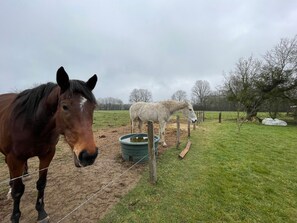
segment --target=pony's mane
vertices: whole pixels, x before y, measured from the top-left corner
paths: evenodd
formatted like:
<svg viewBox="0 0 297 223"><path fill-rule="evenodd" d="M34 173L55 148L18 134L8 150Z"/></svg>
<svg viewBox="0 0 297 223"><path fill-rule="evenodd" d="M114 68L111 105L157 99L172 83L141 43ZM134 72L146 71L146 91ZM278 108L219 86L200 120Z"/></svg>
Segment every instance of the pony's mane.
<svg viewBox="0 0 297 223"><path fill-rule="evenodd" d="M25 90L19 93L15 99L13 103L14 103L14 108L12 114L12 118L18 118L21 114L32 120L37 111L39 104L43 98L46 98L52 92L54 88L58 86L57 84L49 82L49 83L38 86L34 88ZM96 100L95 97L91 91L87 86L85 82L78 80L69 80L70 84L68 89L66 91L70 96L76 93L80 94L91 102L96 104ZM51 110L46 112L52 112ZM54 112L56 109L54 107Z"/></svg>

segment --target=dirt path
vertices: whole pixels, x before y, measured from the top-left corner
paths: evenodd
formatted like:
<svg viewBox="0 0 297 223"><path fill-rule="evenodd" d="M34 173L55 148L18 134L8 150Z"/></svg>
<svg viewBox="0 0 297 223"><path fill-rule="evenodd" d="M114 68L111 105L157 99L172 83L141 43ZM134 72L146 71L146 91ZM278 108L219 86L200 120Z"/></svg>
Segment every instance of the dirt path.
<svg viewBox="0 0 297 223"><path fill-rule="evenodd" d="M50 217L51 222L58 222L63 219L61 222L84 222L97 223L120 199L124 195L136 185L140 178L143 171L148 166L145 164L139 164L127 171L133 164L122 160L120 151L119 136L130 133L130 125L117 128L102 129L94 133L95 138L100 150L100 154L94 165L84 168L75 168L73 161L73 156L67 144L65 144L61 139L58 145L56 154L50 166L48 176L48 181L45 193L45 201L46 209ZM36 222L37 216L35 209L35 205L37 193L35 184L38 178L37 169L38 171L38 158L33 158L29 160L29 167L30 177L24 181L26 189L21 201L21 212L22 210L21 222ZM7 200L6 195L9 188L7 183L1 183L5 180L9 178L8 170L5 163L0 163L0 222L10 222L10 217L12 209L12 200ZM166 133L166 140L169 148L175 145L176 141L176 132L175 128L168 127ZM70 212L87 200L92 196L92 198L78 209L72 213ZM161 155L166 149L159 145L158 151ZM186 131L182 131L182 136L186 136ZM1 153L0 159L4 159Z"/></svg>

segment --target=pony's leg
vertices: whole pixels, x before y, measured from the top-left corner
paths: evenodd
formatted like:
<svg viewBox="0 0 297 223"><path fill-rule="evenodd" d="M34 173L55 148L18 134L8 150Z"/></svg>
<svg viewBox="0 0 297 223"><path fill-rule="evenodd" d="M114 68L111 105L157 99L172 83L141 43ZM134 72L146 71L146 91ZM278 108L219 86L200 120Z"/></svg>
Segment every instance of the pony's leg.
<svg viewBox="0 0 297 223"><path fill-rule="evenodd" d="M49 217L45 210L44 209L44 191L46 186L48 167L55 153L54 149L51 153L46 156L42 157L39 157L40 162L39 169L39 178L36 184L38 192L38 195L35 208L38 212L38 217L37 221L40 222L44 223L49 222Z"/></svg>
<svg viewBox="0 0 297 223"><path fill-rule="evenodd" d="M24 167L24 162L26 161L19 160L12 156L8 156L7 159L7 163L9 168L11 181L10 182L11 190L11 195L13 199L13 211L11 217L11 222L16 223L18 223L21 216L21 212L19 207L21 198L23 194L25 189L25 185L23 184L21 176L22 176L23 171Z"/></svg>
<svg viewBox="0 0 297 223"><path fill-rule="evenodd" d="M165 134L166 122L162 121L164 122L160 122L160 128L159 126L160 130L160 139L162 140L160 140L164 147L168 146L167 145L165 141Z"/></svg>

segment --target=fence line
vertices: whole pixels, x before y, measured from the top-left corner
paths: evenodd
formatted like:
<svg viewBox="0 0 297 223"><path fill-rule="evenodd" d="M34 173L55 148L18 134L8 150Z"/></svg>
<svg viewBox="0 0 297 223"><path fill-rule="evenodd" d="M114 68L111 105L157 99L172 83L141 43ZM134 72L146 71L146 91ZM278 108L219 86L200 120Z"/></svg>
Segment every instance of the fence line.
<svg viewBox="0 0 297 223"><path fill-rule="evenodd" d="M149 155L149 160L150 180L151 184L155 184L157 180L156 166L156 162L154 140L154 129L153 124L150 120L147 124L148 124L148 155L143 156L143 157L126 170L121 174L115 178L110 181L109 183L102 187L97 191L95 192L87 199L75 208L61 219L56 223L58 223L62 222L64 220L72 214L77 210L87 203L99 193L104 189L108 187L109 186L126 173L139 163L145 158Z"/></svg>
<svg viewBox="0 0 297 223"><path fill-rule="evenodd" d="M70 212L58 221L57 223L59 223L63 221L67 218L77 210L86 204L103 190L110 186L111 185L115 182L122 176L132 169L134 167L140 162L148 156L149 155L145 155L139 160L130 167L123 172L118 176L113 179L108 183L97 190L83 202L76 207ZM55 163L51 163L53 164L48 167L44 168L43 169L34 171L28 174L29 175L35 175L35 174L45 170L49 169L50 166L52 168L56 166L56 165L60 165L60 161L63 159L61 158L57 159L52 160L57 162ZM20 176L12 179L6 179L2 181L0 181L0 185L5 184L3 183L8 183L11 181L13 181L21 178L25 176ZM110 144L109 143L108 147L116 145L118 145L118 142L115 142ZM121 134L123 133L118 133Z"/></svg>
<svg viewBox="0 0 297 223"><path fill-rule="evenodd" d="M35 175L35 174L48 169L51 167L52 169L54 165L55 166L61 164L57 161L62 161L59 159L55 159L57 160L52 160L54 161L53 164L49 165L49 166L42 169L31 172L29 174L20 176L10 179L5 179L0 181L0 185L11 182L9 181L14 181L21 178L28 176ZM118 144L118 142L115 142L110 144L107 146L112 146ZM102 147L105 148L107 147ZM58 162L55 162L56 161Z"/></svg>
<svg viewBox="0 0 297 223"><path fill-rule="evenodd" d="M8 182L13 181L21 178L26 177L32 174L35 174L48 169L50 167L48 167L35 171L32 172L32 173L24 175L10 179L6 179L0 182L0 186L1 185L5 183L10 183Z"/></svg>
<svg viewBox="0 0 297 223"><path fill-rule="evenodd" d="M118 179L129 171L144 159L149 155L145 155L139 160L119 175L114 178L108 183L97 190L89 197L83 202L76 207L70 212L58 221L56 222L61 222L63 221L77 210L86 204L102 191L107 188L118 180ZM41 171L43 171L49 169L49 167L53 168L57 167L55 166L62 164L59 162L63 159L55 159L52 161L59 161L55 163L53 163L48 167L40 170L33 171L28 174L29 176L33 176L40 172ZM6 183L8 187L9 186L8 184L11 180L12 181L25 177L22 175L23 176L16 177L12 179L6 179L2 181L0 181L0 186ZM111 147L117 145L118 145L118 141L111 143L103 147ZM115 161L111 159L103 159L105 160L100 160L103 161ZM123 133L119 132L119 134L125 134L126 132ZM28 187L29 191L34 191L34 189L30 190ZM62 176L57 176L57 178L61 177Z"/></svg>
<svg viewBox="0 0 297 223"><path fill-rule="evenodd" d="M1 181L0 180L0 185L7 183L7 185L10 181L14 181L21 178L33 175L35 175L35 174L48 169L51 167L51 168L56 165L60 164L61 163L57 163L53 164L48 166L48 167L38 170L31 172L25 175L23 175L10 179L5 179ZM54 160L57 161L61 161L61 159L57 159L59 160ZM111 146L115 144L117 143L113 143L112 145L111 143Z"/></svg>
<svg viewBox="0 0 297 223"><path fill-rule="evenodd" d="M146 155L144 156L130 167L121 174L112 180L107 184L99 189L100 190L95 191L92 195L79 205L57 222L58 223L62 222L64 220L72 214L77 210L87 203L93 198L100 192L104 189L111 185L113 183L122 176L143 160L143 159L147 157L149 155Z"/></svg>

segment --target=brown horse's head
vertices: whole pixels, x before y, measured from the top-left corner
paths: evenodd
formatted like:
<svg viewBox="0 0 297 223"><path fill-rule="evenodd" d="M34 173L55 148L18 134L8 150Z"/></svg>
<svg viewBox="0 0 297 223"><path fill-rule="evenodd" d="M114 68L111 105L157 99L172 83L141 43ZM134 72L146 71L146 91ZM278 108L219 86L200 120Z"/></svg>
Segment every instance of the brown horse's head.
<svg viewBox="0 0 297 223"><path fill-rule="evenodd" d="M74 161L76 166L79 167L85 166L93 164L98 154L98 149L95 144L92 130L93 114L96 104L96 99L92 93L97 81L97 76L95 75L90 78L87 82L76 80L69 80L69 78L63 67L60 67L57 72L57 82L60 88L60 91L58 107L56 115L56 123L60 131L65 137L65 139L70 146L74 153Z"/></svg>

